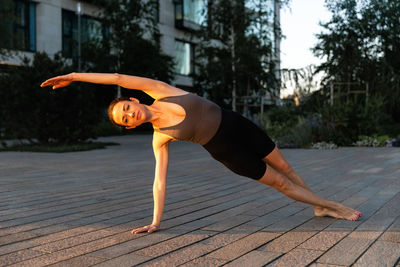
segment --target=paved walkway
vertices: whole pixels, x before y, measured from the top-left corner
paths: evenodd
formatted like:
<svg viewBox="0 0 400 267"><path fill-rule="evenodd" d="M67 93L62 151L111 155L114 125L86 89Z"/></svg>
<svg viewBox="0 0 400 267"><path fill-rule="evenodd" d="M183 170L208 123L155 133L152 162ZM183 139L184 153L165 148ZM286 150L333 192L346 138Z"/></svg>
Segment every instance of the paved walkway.
<svg viewBox="0 0 400 267"><path fill-rule="evenodd" d="M152 222L152 185L154 162L151 147L151 136L125 136L105 139L123 144L96 151L60 154L0 152L0 266L131 266L135 265L146 266L265 266L400 266L400 148L342 148L335 150L282 150L286 157L316 193L324 197L341 202L362 211L363 217L356 222L313 217L311 207L291 200L270 188L233 174L211 158L201 147L190 143L178 142L172 144L166 204L161 231L151 234L131 235L129 230Z"/></svg>

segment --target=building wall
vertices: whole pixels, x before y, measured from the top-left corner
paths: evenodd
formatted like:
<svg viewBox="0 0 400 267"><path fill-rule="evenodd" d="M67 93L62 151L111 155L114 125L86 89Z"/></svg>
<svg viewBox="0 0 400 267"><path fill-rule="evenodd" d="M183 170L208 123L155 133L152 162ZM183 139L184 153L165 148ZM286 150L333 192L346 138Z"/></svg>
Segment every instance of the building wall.
<svg viewBox="0 0 400 267"><path fill-rule="evenodd" d="M164 53L168 55L173 56L174 55L175 41L176 39L189 41L188 35L183 31L175 27L175 13L173 1L164 1L159 1L160 7L159 5L160 15L159 20L159 24L158 24L161 36L161 46ZM175 85L192 86L192 79L188 76L180 75L176 75L173 84Z"/></svg>
<svg viewBox="0 0 400 267"><path fill-rule="evenodd" d="M62 50L62 9L77 12L77 1L73 0L36 0L36 51L44 51L51 56ZM161 0L159 8L159 26L161 37L161 46L164 53L171 56L174 56L175 39L185 40L189 39L188 38L183 30L175 28L174 5L172 0ZM98 12L98 8L85 2L81 2L82 14L89 15L95 17ZM181 75L176 75L173 84L187 86L192 86L192 80L189 76ZM7 60L7 64L19 64L20 62L19 58L15 57ZM29 58L32 58L33 53L29 52L19 52Z"/></svg>
<svg viewBox="0 0 400 267"><path fill-rule="evenodd" d="M37 51L44 51L51 55L52 55L62 50L62 9L69 10L77 13L77 1L69 0L37 0L36 15L36 24L37 46ZM83 13L91 16L95 16L98 12L98 8L86 3L82 2L81 7Z"/></svg>
<svg viewBox="0 0 400 267"><path fill-rule="evenodd" d="M36 0L36 51L46 51L50 56L62 50L62 9L69 10L75 12L77 11L77 5L78 1L74 0ZM174 57L175 49L175 41L178 40L196 43L196 40L191 39L188 33L181 29L175 28L175 8L173 0L159 0L159 24L161 47L164 53ZM193 83L191 77L184 75L176 75L172 83L177 86L186 87L191 87ZM84 14L95 17L99 10L98 8L85 2L81 2L82 14ZM12 58L7 61L8 64L19 64L19 58ZM33 53L29 52L22 52L25 56L32 57ZM279 60L280 47L275 48L278 54L276 58ZM274 44L279 46L279 39ZM270 1L279 2L278 0L268 0ZM275 16L278 20L280 16Z"/></svg>
<svg viewBox="0 0 400 267"><path fill-rule="evenodd" d="M61 1L38 1L36 9L36 31L37 47L37 51L44 51L51 55L61 51L62 44L61 17Z"/></svg>

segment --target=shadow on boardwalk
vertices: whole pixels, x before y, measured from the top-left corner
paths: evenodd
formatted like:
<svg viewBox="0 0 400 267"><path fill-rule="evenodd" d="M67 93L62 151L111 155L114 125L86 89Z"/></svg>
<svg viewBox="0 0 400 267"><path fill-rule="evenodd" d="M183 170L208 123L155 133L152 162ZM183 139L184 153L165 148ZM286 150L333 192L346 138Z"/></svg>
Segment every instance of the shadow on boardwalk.
<svg viewBox="0 0 400 267"><path fill-rule="evenodd" d="M161 231L153 234L130 235L129 230L152 222L152 188L154 159L151 148L151 136L125 136L105 139L123 144L95 151L60 154L0 152L0 266L131 266L135 265L152 266L265 266L335 266L398 266L400 254L400 148L342 148L335 150L282 150L287 159L318 195L340 202L362 211L363 215L360 221L352 222L327 218L315 218L309 206L291 200L270 188L249 179L237 176L212 159L200 146L183 142L172 143L166 204Z"/></svg>

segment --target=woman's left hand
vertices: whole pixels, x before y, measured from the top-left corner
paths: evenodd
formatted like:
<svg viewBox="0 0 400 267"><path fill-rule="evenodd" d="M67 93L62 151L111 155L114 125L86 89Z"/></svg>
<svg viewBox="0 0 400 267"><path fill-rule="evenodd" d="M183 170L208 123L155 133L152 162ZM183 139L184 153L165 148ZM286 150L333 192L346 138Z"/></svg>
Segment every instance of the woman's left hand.
<svg viewBox="0 0 400 267"><path fill-rule="evenodd" d="M155 225L151 224L152 225L149 225L142 227L134 229L130 232L133 234L137 234L139 233L146 232L151 233L159 230L160 228L160 226L159 225Z"/></svg>

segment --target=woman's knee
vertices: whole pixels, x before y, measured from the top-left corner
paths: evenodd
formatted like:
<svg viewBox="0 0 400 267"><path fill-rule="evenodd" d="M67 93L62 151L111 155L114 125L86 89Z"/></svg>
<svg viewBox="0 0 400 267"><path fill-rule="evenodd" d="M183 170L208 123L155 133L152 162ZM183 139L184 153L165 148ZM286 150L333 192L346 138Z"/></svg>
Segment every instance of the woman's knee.
<svg viewBox="0 0 400 267"><path fill-rule="evenodd" d="M286 175L290 175L289 174L294 171L293 170L289 163L283 159L278 161L277 160L275 167L278 171Z"/></svg>
<svg viewBox="0 0 400 267"><path fill-rule="evenodd" d="M273 187L282 192L284 192L290 190L291 185L291 181L286 177L284 175L280 175L280 177L276 180L275 185Z"/></svg>
<svg viewBox="0 0 400 267"><path fill-rule="evenodd" d="M285 174L290 174L293 170L289 163L283 159L283 160L278 161L277 163L277 167L279 170L280 171Z"/></svg>
<svg viewBox="0 0 400 267"><path fill-rule="evenodd" d="M265 162L270 165L271 165L277 170L282 173L287 174L291 173L293 170L289 163L286 161L281 153L278 148L275 148L269 155L264 158L264 162Z"/></svg>
<svg viewBox="0 0 400 267"><path fill-rule="evenodd" d="M291 185L291 181L284 175L277 171L275 169L270 166L268 166L266 170L265 175L258 181L264 184L268 185L280 191L284 191L289 189Z"/></svg>

